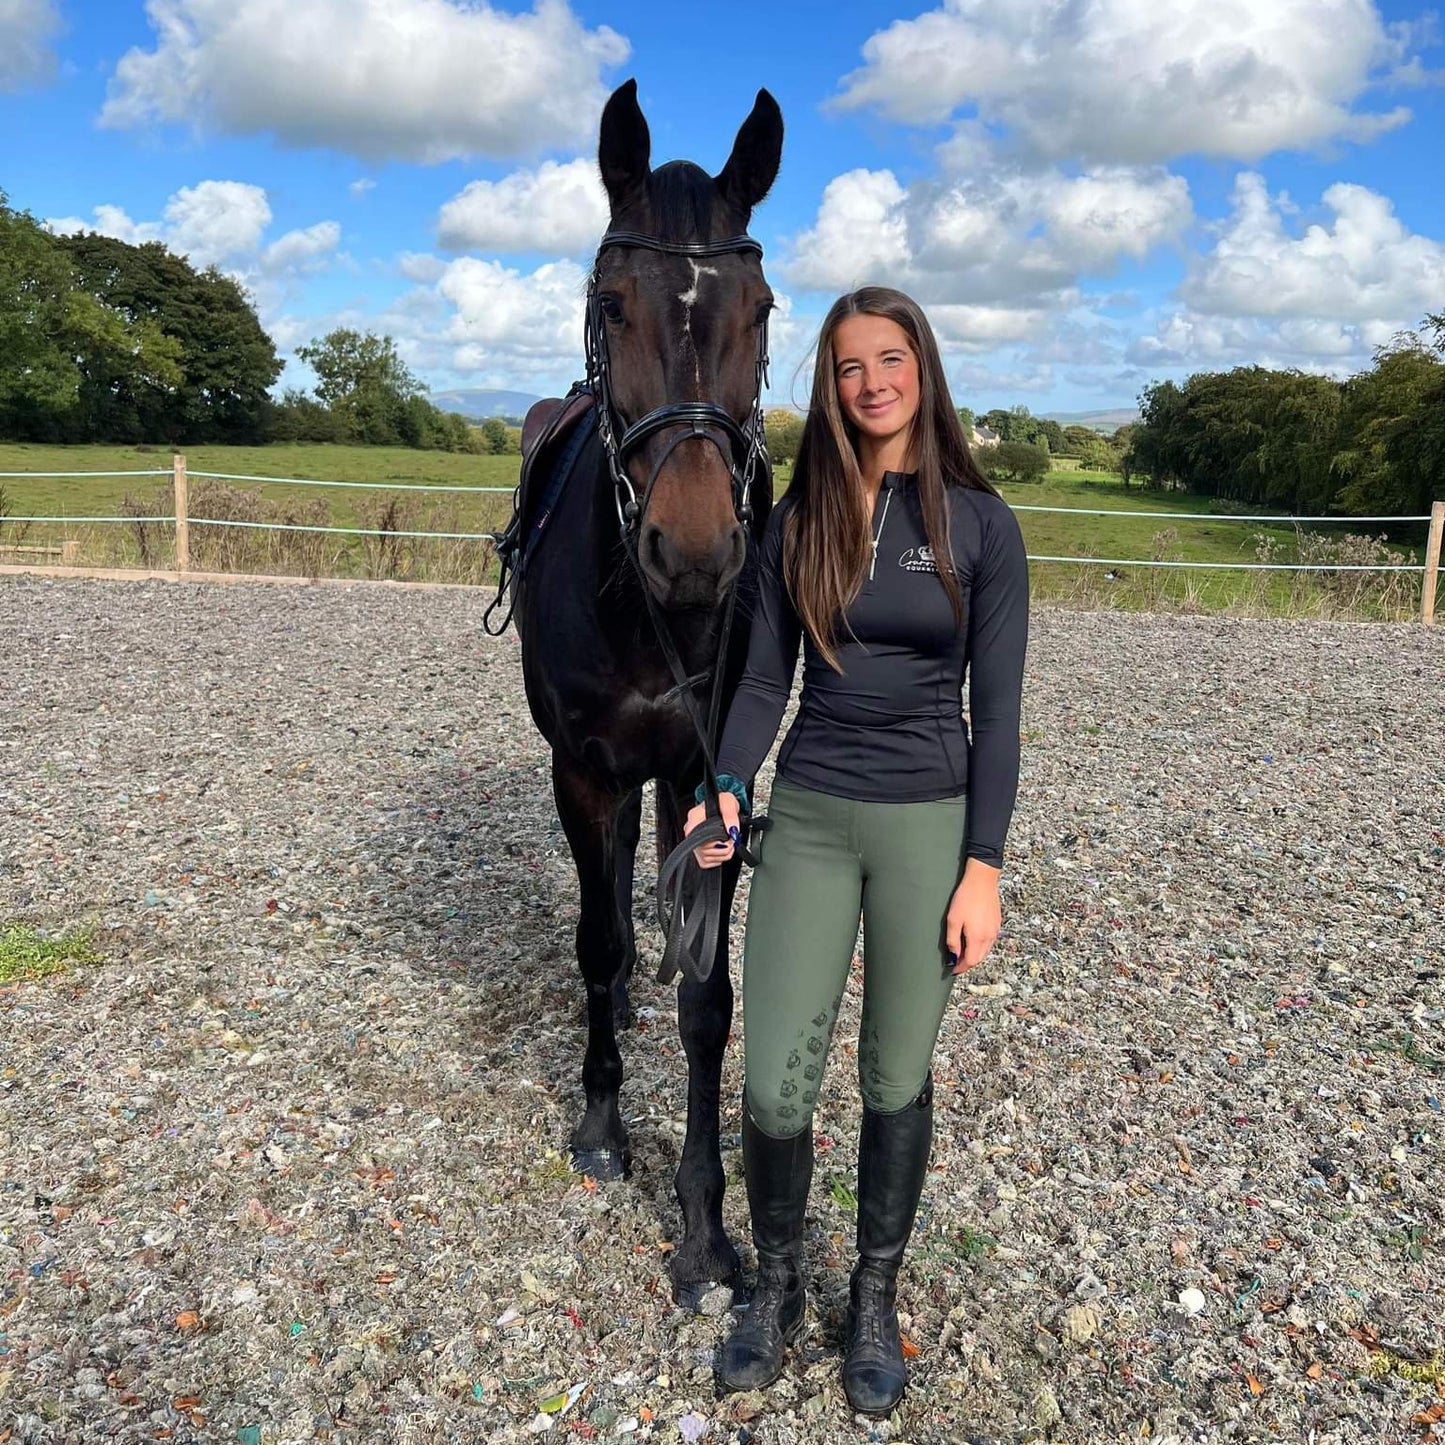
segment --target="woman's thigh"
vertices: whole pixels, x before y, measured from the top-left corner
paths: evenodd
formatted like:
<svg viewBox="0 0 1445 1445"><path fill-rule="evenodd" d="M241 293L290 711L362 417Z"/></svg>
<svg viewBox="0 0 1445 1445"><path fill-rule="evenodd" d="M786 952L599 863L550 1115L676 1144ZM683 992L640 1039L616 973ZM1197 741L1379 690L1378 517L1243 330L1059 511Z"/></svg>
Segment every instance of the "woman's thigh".
<svg viewBox="0 0 1445 1445"><path fill-rule="evenodd" d="M950 901L964 870L966 799L956 798L921 803L865 804L863 905L864 929L864 1000L858 1052L861 1094L872 1109L892 1113L912 1102L926 1078L954 980L946 951L945 924Z"/></svg>
<svg viewBox="0 0 1445 1445"><path fill-rule="evenodd" d="M743 968L744 1045L747 1102L755 1120L769 1134L785 1138L807 1127L820 1090L822 1075L858 935L862 882L853 817L857 803L777 784L769 802L770 829L763 835L750 886Z"/></svg>

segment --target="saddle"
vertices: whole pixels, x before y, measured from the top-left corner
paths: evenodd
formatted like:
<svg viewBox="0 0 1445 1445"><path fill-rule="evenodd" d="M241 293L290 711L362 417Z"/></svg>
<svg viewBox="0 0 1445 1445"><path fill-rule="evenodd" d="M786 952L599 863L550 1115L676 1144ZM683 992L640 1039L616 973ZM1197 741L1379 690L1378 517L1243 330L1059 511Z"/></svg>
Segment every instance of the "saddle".
<svg viewBox="0 0 1445 1445"><path fill-rule="evenodd" d="M575 383L565 398L547 398L532 405L523 421L521 445L522 459L519 482L513 493L513 513L504 531L491 534L502 570L497 594L484 615L484 629L492 635L502 635L511 620L516 591L584 446L596 429L595 397L585 383ZM510 594L511 604L495 631L489 623L493 613Z"/></svg>

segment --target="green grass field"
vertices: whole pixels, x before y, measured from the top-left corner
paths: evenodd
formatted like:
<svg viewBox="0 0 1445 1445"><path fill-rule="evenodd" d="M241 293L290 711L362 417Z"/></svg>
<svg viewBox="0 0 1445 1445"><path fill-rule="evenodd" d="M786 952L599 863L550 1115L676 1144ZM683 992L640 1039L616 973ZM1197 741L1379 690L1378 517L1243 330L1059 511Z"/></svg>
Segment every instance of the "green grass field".
<svg viewBox="0 0 1445 1445"><path fill-rule="evenodd" d="M483 532L500 527L511 510L507 493L389 492L206 481L203 472L436 487L512 488L519 458L326 445L290 445L261 448L199 447L187 452L191 516L410 531ZM1423 528L1408 529L1388 545L1400 556L1384 556L1384 545L1343 544L1345 533L1380 530L1344 524L1304 529L1310 554L1301 558L1299 531L1289 524L1255 524L1218 519L1212 498L1126 489L1118 477L1060 467L1038 483L1002 487L1009 504L1058 507L1063 513L1018 513L1030 554L1195 562L1418 561L1423 554ZM159 516L171 514L170 452L154 448L0 445L0 471L30 474L0 479L5 515L56 518L42 523L0 522L0 561L45 560L4 548L77 542L77 562L97 566L173 566L173 528L151 520L104 527L65 519L118 514L128 501ZM1419 613L1419 574L1275 573L1123 565L1112 582L1104 566L1036 562L1032 569L1035 595L1092 606L1397 618ZM482 582L492 571L490 549L478 542L402 538L366 539L192 525L193 568ZM57 479L56 471L166 471L166 476ZM1135 515L1151 511L1189 513L1185 519L1165 520ZM787 468L779 468L778 487L787 485Z"/></svg>

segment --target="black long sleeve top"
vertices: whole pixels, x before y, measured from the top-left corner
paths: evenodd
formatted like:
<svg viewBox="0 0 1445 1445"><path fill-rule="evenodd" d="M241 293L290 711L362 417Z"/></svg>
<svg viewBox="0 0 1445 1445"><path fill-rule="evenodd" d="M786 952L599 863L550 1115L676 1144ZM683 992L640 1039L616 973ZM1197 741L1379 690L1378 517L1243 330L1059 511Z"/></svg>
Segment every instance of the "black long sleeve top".
<svg viewBox="0 0 1445 1445"><path fill-rule="evenodd" d="M786 499L773 510L760 555L759 592L745 673L728 713L718 755L719 770L752 779L777 735L791 689L800 643L805 654L800 709L779 753L777 777L798 786L861 801L918 801L968 795L966 855L1000 867L1018 784L1020 706L1028 621L1028 575L1024 544L1014 513L997 496L977 489L948 486L951 545L965 605L959 626L928 546L915 474L886 473L874 508L872 561L835 641L841 674L824 661L796 614L783 573L783 529L790 507ZM969 682L969 727L961 714L965 671Z"/></svg>

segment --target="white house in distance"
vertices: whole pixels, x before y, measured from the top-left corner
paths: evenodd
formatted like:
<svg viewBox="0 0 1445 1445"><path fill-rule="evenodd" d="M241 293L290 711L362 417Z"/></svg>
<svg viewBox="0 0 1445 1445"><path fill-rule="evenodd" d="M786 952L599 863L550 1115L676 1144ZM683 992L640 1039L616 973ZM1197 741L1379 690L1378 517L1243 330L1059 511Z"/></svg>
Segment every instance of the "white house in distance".
<svg viewBox="0 0 1445 1445"><path fill-rule="evenodd" d="M979 447L989 447L996 446L1000 439L998 434L988 427L976 425L971 428L970 441L972 446Z"/></svg>

